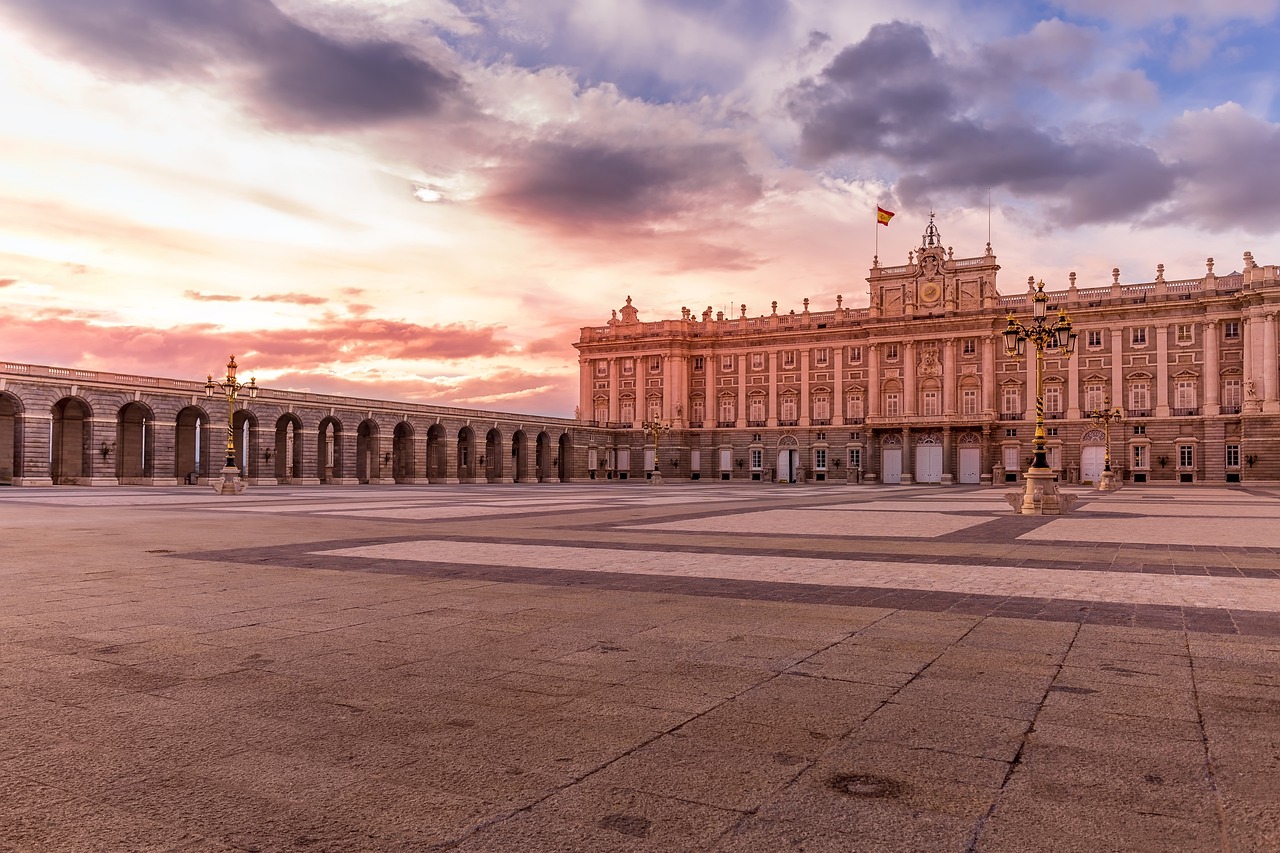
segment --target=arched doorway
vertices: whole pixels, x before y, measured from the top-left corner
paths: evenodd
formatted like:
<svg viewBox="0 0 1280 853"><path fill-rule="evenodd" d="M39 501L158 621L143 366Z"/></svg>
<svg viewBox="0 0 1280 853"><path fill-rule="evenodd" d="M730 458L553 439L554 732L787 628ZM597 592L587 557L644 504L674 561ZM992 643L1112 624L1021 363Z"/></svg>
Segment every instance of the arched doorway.
<svg viewBox="0 0 1280 853"><path fill-rule="evenodd" d="M974 432L966 432L959 437L958 458L958 482L962 484L979 484L981 480L981 438L979 434Z"/></svg>
<svg viewBox="0 0 1280 853"><path fill-rule="evenodd" d="M902 484L902 438L900 434L888 434L883 439L881 445L881 482L885 484Z"/></svg>
<svg viewBox="0 0 1280 853"><path fill-rule="evenodd" d="M457 478L460 483L474 483L477 462L475 450L475 437L474 432L468 425L459 430L457 441L457 451L456 462ZM483 464L483 458L479 461Z"/></svg>
<svg viewBox="0 0 1280 853"><path fill-rule="evenodd" d="M19 479L23 476L22 455L22 412L21 403L16 396L0 391L0 485L13 485L15 479Z"/></svg>
<svg viewBox="0 0 1280 853"><path fill-rule="evenodd" d="M797 481L799 464L799 449L797 439L793 436L783 436L779 441L776 473L775 478L778 483L791 483Z"/></svg>
<svg viewBox="0 0 1280 853"><path fill-rule="evenodd" d="M280 484L291 484L302 478L303 460L302 424L299 417L292 413L286 413L277 420L275 429L273 474Z"/></svg>
<svg viewBox="0 0 1280 853"><path fill-rule="evenodd" d="M117 416L116 459L116 476L121 485L151 484L154 458L154 416L150 408L137 401L128 403L120 409Z"/></svg>
<svg viewBox="0 0 1280 853"><path fill-rule="evenodd" d="M234 412L232 423L235 465L245 479L254 480L260 476L260 467L258 463L259 452L257 431L258 423L257 416L245 408Z"/></svg>
<svg viewBox="0 0 1280 853"><path fill-rule="evenodd" d="M940 484L942 480L943 466L943 449L941 437L937 432L922 433L916 438L915 455L915 473L914 482L921 483Z"/></svg>
<svg viewBox="0 0 1280 853"><path fill-rule="evenodd" d="M341 479L343 471L342 432L341 421L332 416L322 419L318 427L317 458L317 474L322 483L331 484Z"/></svg>
<svg viewBox="0 0 1280 853"><path fill-rule="evenodd" d="M367 419L358 424L356 442L356 477L359 483L366 484L379 481L382 461L379 455L380 451L379 428L376 421Z"/></svg>
<svg viewBox="0 0 1280 853"><path fill-rule="evenodd" d="M426 474L429 483L442 483L447 482L448 474L446 436L446 430L441 424L436 423L429 428L427 436L426 461L427 465Z"/></svg>
<svg viewBox="0 0 1280 853"><path fill-rule="evenodd" d="M1080 475L1082 484L1096 485L1100 481L1100 477L1104 467L1106 454L1105 443L1105 434L1102 429L1092 428L1085 431L1081 438L1081 471Z"/></svg>
<svg viewBox="0 0 1280 853"><path fill-rule="evenodd" d="M92 411L86 402L78 398L65 397L52 406L51 477L54 485L77 485L93 476L93 455L91 426ZM103 464L115 450L104 442Z"/></svg>
<svg viewBox="0 0 1280 853"><path fill-rule="evenodd" d="M535 439L535 477L537 482L545 482L555 478L555 472L550 463L551 446L548 434L544 431L538 433Z"/></svg>
<svg viewBox="0 0 1280 853"><path fill-rule="evenodd" d="M572 440L569 433L563 433L560 437L558 443L559 447L558 454L558 458L555 463L556 465L558 477L561 482L568 482L571 476L572 444Z"/></svg>
<svg viewBox="0 0 1280 853"><path fill-rule="evenodd" d="M401 421L395 426L393 436L392 463L392 473L396 484L411 484L415 482L414 433L412 425L406 421Z"/></svg>
<svg viewBox="0 0 1280 853"><path fill-rule="evenodd" d="M517 430L512 437L511 453L512 471L512 481L516 483L526 482L527 476L527 440L525 430Z"/></svg>
<svg viewBox="0 0 1280 853"><path fill-rule="evenodd" d="M484 455L485 457L484 466L486 482L491 483L498 483L502 482L504 466L502 457L503 443L501 432L495 427L487 432Z"/></svg>
<svg viewBox="0 0 1280 853"><path fill-rule="evenodd" d="M179 483L194 484L209 478L211 453L211 431L209 427L209 416L202 408L195 406L187 406L179 411L175 420L175 455L174 475Z"/></svg>

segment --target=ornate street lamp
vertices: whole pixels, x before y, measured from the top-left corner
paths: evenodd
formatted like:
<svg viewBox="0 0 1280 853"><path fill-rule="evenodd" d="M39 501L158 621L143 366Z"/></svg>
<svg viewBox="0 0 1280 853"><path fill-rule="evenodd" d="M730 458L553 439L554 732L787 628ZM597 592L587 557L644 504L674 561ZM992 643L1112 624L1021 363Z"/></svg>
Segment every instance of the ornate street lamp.
<svg viewBox="0 0 1280 853"><path fill-rule="evenodd" d="M1056 319L1051 322L1047 319L1048 297L1044 292L1044 282L1040 280L1032 300L1033 315L1030 324L1019 323L1011 313L1003 333L1006 356L1022 358L1028 341L1035 350L1035 380L1036 423L1034 438L1034 457L1026 475L1026 489L1019 502L1016 493L1009 495L1010 504L1022 514L1061 514L1067 511L1076 498L1072 495L1060 495L1047 459L1043 393L1043 363L1045 353L1070 357L1075 353L1077 335L1065 310L1060 310Z"/></svg>
<svg viewBox="0 0 1280 853"><path fill-rule="evenodd" d="M654 447L654 455L653 470L650 477L650 483L661 483L661 476L659 466L659 438L660 434L670 431L671 427L669 423L665 423L655 420L653 421L647 421L642 423L642 428L651 434Z"/></svg>
<svg viewBox="0 0 1280 853"><path fill-rule="evenodd" d="M227 373L224 381L218 382L209 374L205 387L207 397L213 399L219 392L225 397L228 407L226 458L222 481L213 483L214 491L220 494L238 494L244 491L246 484L239 475L239 470L235 464L234 421L235 404L240 392L245 391L251 399L257 396L258 388L255 378L251 377L249 383L242 383L237 380L237 364L233 354L227 364Z"/></svg>
<svg viewBox="0 0 1280 853"><path fill-rule="evenodd" d="M1109 396L1104 399L1103 409L1091 411L1088 415L1095 425L1102 426L1104 431L1104 468L1097 487L1100 491L1112 491L1118 489L1111 466L1110 449L1110 425L1123 419L1123 412L1120 408L1111 406Z"/></svg>

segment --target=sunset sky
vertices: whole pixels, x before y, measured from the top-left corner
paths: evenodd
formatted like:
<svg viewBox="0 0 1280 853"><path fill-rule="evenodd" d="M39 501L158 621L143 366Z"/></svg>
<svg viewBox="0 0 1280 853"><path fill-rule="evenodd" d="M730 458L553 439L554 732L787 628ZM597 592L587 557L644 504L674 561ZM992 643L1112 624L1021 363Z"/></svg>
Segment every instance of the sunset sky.
<svg viewBox="0 0 1280 853"><path fill-rule="evenodd" d="M881 263L904 264L934 209L944 241L961 257L982 253L990 225L1004 293L1020 292L1031 275L1058 289L1075 270L1081 286L1152 279L1160 262L1171 280L1236 269L1247 249L1262 263L1280 263L1279 0L1064 0L1059 3L661 0L0 0L0 359L201 380L232 353L267 386L570 416L576 402L578 328L605 322L630 294L645 321L746 304L749 316L781 310L867 304L865 279L878 235ZM888 228L874 226L876 204L898 212Z"/></svg>

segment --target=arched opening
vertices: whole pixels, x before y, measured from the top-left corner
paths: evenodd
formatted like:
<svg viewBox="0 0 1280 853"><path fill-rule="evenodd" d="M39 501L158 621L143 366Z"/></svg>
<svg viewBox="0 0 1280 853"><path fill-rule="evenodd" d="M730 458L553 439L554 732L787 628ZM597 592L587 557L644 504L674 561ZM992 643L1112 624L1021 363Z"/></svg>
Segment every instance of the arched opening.
<svg viewBox="0 0 1280 853"><path fill-rule="evenodd" d="M336 418L331 416L323 419L320 423L318 429L317 456L317 474L322 483L331 484L342 477L343 467L343 456L341 443L342 423Z"/></svg>
<svg viewBox="0 0 1280 853"><path fill-rule="evenodd" d="M286 413L276 421L273 457L273 473L280 484L291 484L302 477L303 457L302 422L296 414Z"/></svg>
<svg viewBox="0 0 1280 853"><path fill-rule="evenodd" d="M489 430L486 437L484 469L486 482L491 483L498 483L502 481L504 468L502 456L503 442L501 432L496 428Z"/></svg>
<svg viewBox="0 0 1280 853"><path fill-rule="evenodd" d="M549 435L543 431L538 433L535 440L535 478L537 482L544 482L555 477L554 469L550 463L551 449Z"/></svg>
<svg viewBox="0 0 1280 853"><path fill-rule="evenodd" d="M117 416L116 459L116 476L121 484L143 484L151 481L154 455L154 416L150 408L139 402L130 402L120 409Z"/></svg>
<svg viewBox="0 0 1280 853"><path fill-rule="evenodd" d="M367 419L358 424L356 440L356 477L359 483L366 484L372 482L376 483L380 478L381 465L383 461L379 455L380 449L379 428L377 422Z"/></svg>
<svg viewBox="0 0 1280 853"><path fill-rule="evenodd" d="M180 483L195 484L202 479L208 480L210 474L211 444L211 431L209 427L209 415L198 406L187 406L179 411L175 420L175 457L174 476Z"/></svg>
<svg viewBox="0 0 1280 853"><path fill-rule="evenodd" d="M415 482L415 468L414 447L413 443L414 433L412 425L405 421L401 421L396 426L393 433L392 472L396 484L411 484Z"/></svg>
<svg viewBox="0 0 1280 853"><path fill-rule="evenodd" d="M426 461L427 465L426 474L429 483L442 483L447 482L447 449L446 430L441 424L435 423L429 428L427 436Z"/></svg>
<svg viewBox="0 0 1280 853"><path fill-rule="evenodd" d="M800 457L798 440L793 436L787 435L779 439L777 465L775 472L776 481L782 483L790 483L797 482L800 478Z"/></svg>
<svg viewBox="0 0 1280 853"><path fill-rule="evenodd" d="M558 443L558 461L557 459L558 477L561 482L568 482L571 476L572 440L569 433L563 433L560 437Z"/></svg>
<svg viewBox="0 0 1280 853"><path fill-rule="evenodd" d="M232 424L235 466L240 470L241 476L247 479L260 477L258 459L259 452L257 430L258 423L256 415L244 408L234 412Z"/></svg>
<svg viewBox="0 0 1280 853"><path fill-rule="evenodd" d="M68 397L60 400L52 406L51 463L51 477L55 485L77 485L83 479L92 477L93 468L91 422L92 412L87 403L77 398ZM115 449L104 443L102 456L104 464Z"/></svg>
<svg viewBox="0 0 1280 853"><path fill-rule="evenodd" d="M23 476L22 455L22 432L23 422L20 416L22 411L21 404L17 397L0 391L0 485L12 485L14 480Z"/></svg>
<svg viewBox="0 0 1280 853"><path fill-rule="evenodd" d="M475 439L474 432L468 425L459 430L457 441L457 451L456 464L457 478L460 483L474 483L475 479L477 462L475 450ZM483 457L478 461L483 465Z"/></svg>
<svg viewBox="0 0 1280 853"><path fill-rule="evenodd" d="M528 454L526 433L522 430L517 430L512 437L511 451L512 481L518 483L527 481L527 468Z"/></svg>

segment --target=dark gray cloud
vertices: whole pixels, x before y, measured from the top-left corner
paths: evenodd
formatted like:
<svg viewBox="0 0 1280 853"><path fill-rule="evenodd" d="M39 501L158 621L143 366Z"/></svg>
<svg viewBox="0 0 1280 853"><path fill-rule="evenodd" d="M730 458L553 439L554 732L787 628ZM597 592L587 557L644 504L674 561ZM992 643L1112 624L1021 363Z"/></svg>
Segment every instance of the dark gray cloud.
<svg viewBox="0 0 1280 853"><path fill-rule="evenodd" d="M42 44L103 74L134 80L180 79L213 85L232 80L251 109L270 125L300 130L329 130L375 123L396 118L433 115L461 93L460 80L414 53L405 43L376 39L342 42L290 19L268 0L5 0L0 5L17 27L33 32Z"/></svg>
<svg viewBox="0 0 1280 853"><path fill-rule="evenodd" d="M1001 187L1020 197L1046 202L1056 224L1071 225L1132 219L1171 195L1177 174L1151 147L1119 137L1109 127L1075 127L1068 133L1036 124L1033 117L1011 110L985 117L979 106L985 101L1016 101L1015 97L997 98L971 87L976 80L1004 80L1011 91L1024 82L1010 52L987 52L987 61L1000 60L1000 69L984 64L982 56L969 65L949 61L935 52L924 30L918 25L897 22L874 26L863 41L843 49L820 75L793 90L787 103L793 117L801 124L801 157L811 165L844 157L879 160L901 173L895 190L905 204L925 203L932 194ZM1033 56L1027 60L1043 74L1043 61Z"/></svg>
<svg viewBox="0 0 1280 853"><path fill-rule="evenodd" d="M762 180L751 172L739 148L723 143L674 143L630 146L593 141L573 142L535 142L504 166L494 171L486 203L508 214L572 232L606 227L643 227L725 207L750 204L762 195Z"/></svg>

